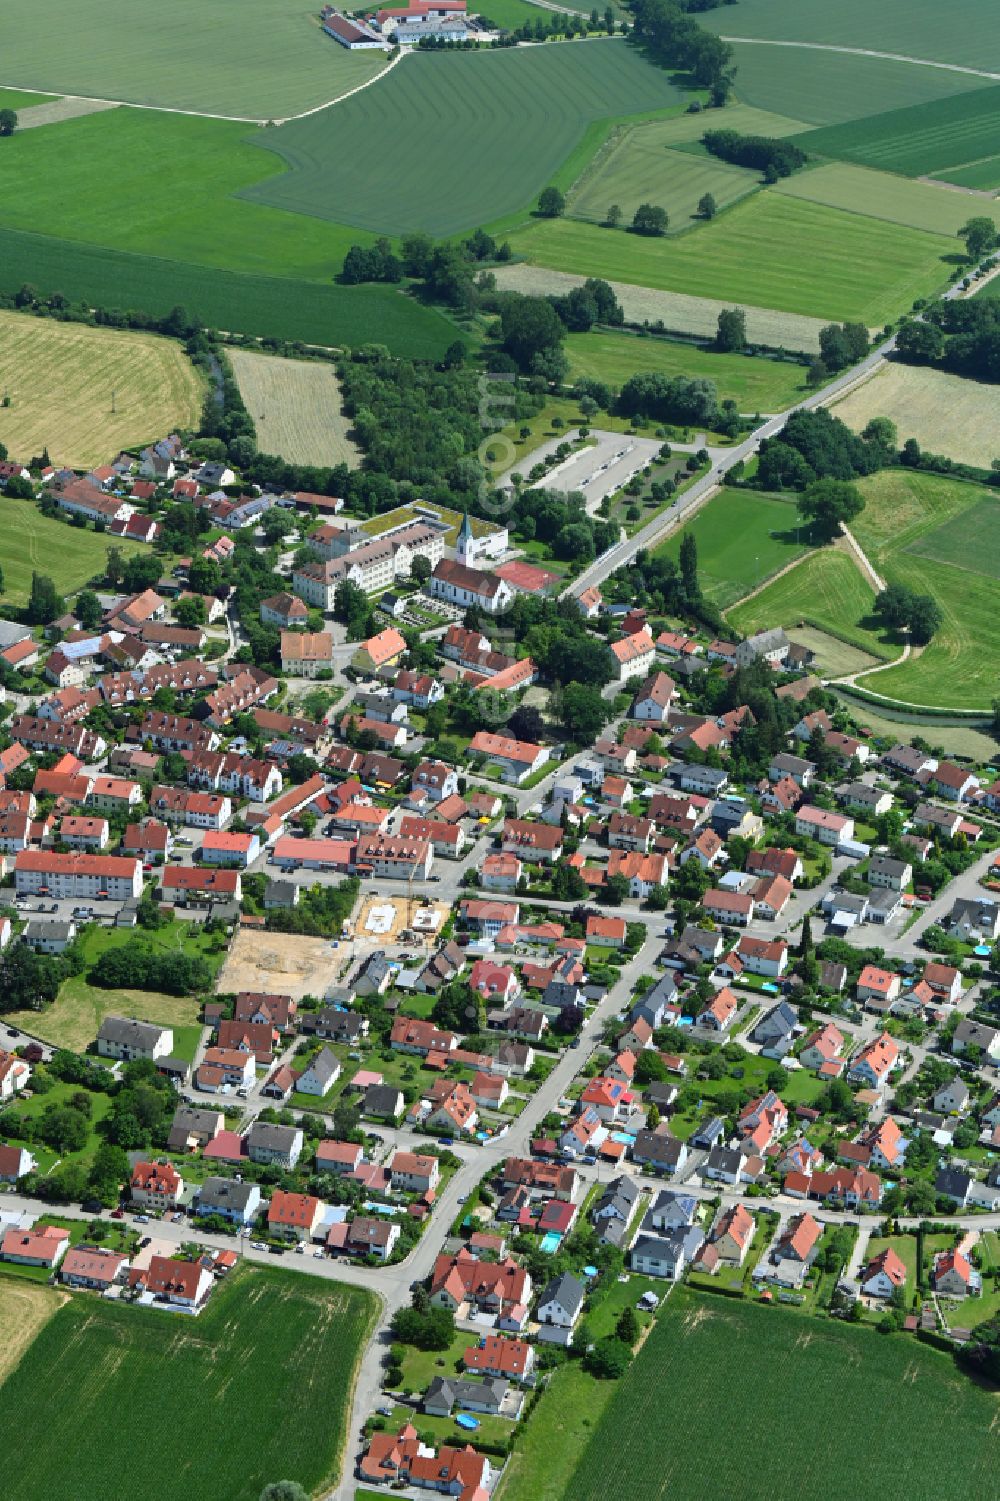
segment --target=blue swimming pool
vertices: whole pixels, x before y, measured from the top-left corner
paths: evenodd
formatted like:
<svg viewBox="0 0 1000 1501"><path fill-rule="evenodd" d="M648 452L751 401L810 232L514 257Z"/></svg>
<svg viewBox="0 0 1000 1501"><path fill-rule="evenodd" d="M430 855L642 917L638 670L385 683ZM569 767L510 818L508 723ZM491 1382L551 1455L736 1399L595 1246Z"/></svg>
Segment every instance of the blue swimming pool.
<svg viewBox="0 0 1000 1501"><path fill-rule="evenodd" d="M557 1252L561 1244L562 1238L561 1234L554 1232L547 1232L540 1243L540 1248L543 1253L548 1254L553 1254Z"/></svg>

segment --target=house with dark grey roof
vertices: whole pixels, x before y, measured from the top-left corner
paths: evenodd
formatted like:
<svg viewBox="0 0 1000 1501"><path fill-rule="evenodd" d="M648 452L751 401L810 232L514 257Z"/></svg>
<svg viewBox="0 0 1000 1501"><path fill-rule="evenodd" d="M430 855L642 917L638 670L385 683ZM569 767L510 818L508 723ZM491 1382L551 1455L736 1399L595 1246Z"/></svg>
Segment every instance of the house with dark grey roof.
<svg viewBox="0 0 1000 1501"><path fill-rule="evenodd" d="M118 1016L106 1016L101 1024L97 1038L97 1050L101 1056L114 1058L123 1061L132 1061L138 1059L157 1059L171 1054L173 1050L173 1032L171 1028Z"/></svg>
<svg viewBox="0 0 1000 1501"><path fill-rule="evenodd" d="M641 1232L631 1247L629 1261L632 1270L651 1276L661 1277L671 1281L679 1280L687 1266L695 1259L704 1241L703 1231L696 1225L689 1225L657 1236Z"/></svg>
<svg viewBox="0 0 1000 1501"><path fill-rule="evenodd" d="M450 1416L455 1409L498 1416L513 1389L508 1381L502 1378L486 1377L480 1380L452 1376L434 1378L427 1389L422 1402L423 1411L429 1415Z"/></svg>
<svg viewBox="0 0 1000 1501"><path fill-rule="evenodd" d="M552 1279L541 1294L537 1308L538 1323L568 1330L573 1328L582 1311L585 1295L585 1286L568 1272Z"/></svg>
<svg viewBox="0 0 1000 1501"><path fill-rule="evenodd" d="M393 1086L372 1084L365 1091L362 1110L365 1116L372 1119L394 1121L398 1120L404 1109L404 1099L401 1091Z"/></svg>
<svg viewBox="0 0 1000 1501"><path fill-rule="evenodd" d="M303 1132L297 1127L288 1127L255 1121L246 1137L249 1159L258 1163L292 1168L297 1164L304 1144Z"/></svg>
<svg viewBox="0 0 1000 1501"><path fill-rule="evenodd" d="M794 1008L783 1000L773 1007L760 1018L750 1034L750 1040L761 1047L764 1053L771 1056L771 1051L786 1041L789 1047L798 1024L798 1017Z"/></svg>
<svg viewBox="0 0 1000 1501"><path fill-rule="evenodd" d="M640 1188L631 1178L620 1176L609 1182L597 1202L592 1212L594 1223L600 1225L603 1221L614 1220L627 1223L633 1212L640 1195Z"/></svg>
<svg viewBox="0 0 1000 1501"><path fill-rule="evenodd" d="M633 1161L650 1169L670 1175L682 1170L686 1163L688 1152L686 1144L671 1134L663 1122L655 1129L641 1129L636 1132L631 1151Z"/></svg>
<svg viewBox="0 0 1000 1501"><path fill-rule="evenodd" d="M208 1177L199 1188L196 1205L196 1212L202 1216L218 1215L237 1225L250 1225L258 1215L262 1201L260 1189L256 1183L246 1182L236 1178Z"/></svg>

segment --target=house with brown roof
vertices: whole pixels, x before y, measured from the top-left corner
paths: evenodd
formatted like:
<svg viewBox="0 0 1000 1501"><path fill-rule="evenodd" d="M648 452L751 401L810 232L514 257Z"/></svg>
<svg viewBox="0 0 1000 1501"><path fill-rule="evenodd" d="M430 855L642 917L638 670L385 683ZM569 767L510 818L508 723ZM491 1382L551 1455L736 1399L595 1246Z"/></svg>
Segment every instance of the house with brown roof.
<svg viewBox="0 0 1000 1501"><path fill-rule="evenodd" d="M167 1161L137 1162L133 1168L130 1181L130 1196L132 1203L142 1208L162 1209L175 1207L183 1193L183 1180L171 1163Z"/></svg>
<svg viewBox="0 0 1000 1501"><path fill-rule="evenodd" d="M212 1273L207 1269L202 1260L189 1261L174 1257L151 1255L148 1267L129 1270L126 1285L139 1296L155 1302L198 1311L207 1299L213 1285Z"/></svg>
<svg viewBox="0 0 1000 1501"><path fill-rule="evenodd" d="M325 1209L322 1201L314 1196L275 1188L272 1192L267 1215L268 1228L271 1234L307 1242L314 1239Z"/></svg>
<svg viewBox="0 0 1000 1501"><path fill-rule="evenodd" d="M906 1283L906 1268L899 1255L891 1245L867 1261L859 1276L859 1286L864 1295L885 1300L891 1299L896 1290L904 1288Z"/></svg>
<svg viewBox="0 0 1000 1501"><path fill-rule="evenodd" d="M103 1292L118 1282L123 1267L128 1266L128 1257L123 1253L106 1248L87 1245L68 1248L63 1258L59 1273L59 1280L72 1288L93 1290Z"/></svg>
<svg viewBox="0 0 1000 1501"><path fill-rule="evenodd" d="M64 1229L50 1225L33 1230L8 1229L0 1240L0 1260L19 1265L53 1268L59 1263L69 1246L69 1232Z"/></svg>

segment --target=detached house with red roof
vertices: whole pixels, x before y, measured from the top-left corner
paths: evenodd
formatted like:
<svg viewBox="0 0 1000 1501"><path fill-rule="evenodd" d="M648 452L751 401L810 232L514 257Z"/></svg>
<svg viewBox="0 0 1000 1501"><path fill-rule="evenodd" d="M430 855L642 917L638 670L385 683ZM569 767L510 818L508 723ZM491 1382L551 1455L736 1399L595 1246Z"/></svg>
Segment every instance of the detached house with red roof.
<svg viewBox="0 0 1000 1501"><path fill-rule="evenodd" d="M310 1241L315 1237L324 1213L324 1205L319 1198L301 1193L284 1191L276 1188L272 1192L267 1215L268 1229L273 1234L302 1241Z"/></svg>
<svg viewBox="0 0 1000 1501"><path fill-rule="evenodd" d="M879 1089L886 1083L892 1071L899 1063L899 1049L894 1039L887 1033L883 1033L860 1051L850 1063L847 1077L850 1082L863 1085L870 1088Z"/></svg>
<svg viewBox="0 0 1000 1501"><path fill-rule="evenodd" d="M859 1276L860 1290L864 1295L885 1300L891 1299L896 1290L904 1288L906 1283L906 1268L897 1252L890 1246L866 1262Z"/></svg>
<svg viewBox="0 0 1000 1501"><path fill-rule="evenodd" d="M149 1301L171 1305L188 1310L198 1310L207 1299L213 1285L213 1276L200 1259L192 1262L153 1254L147 1268L134 1268L128 1272L127 1285L141 1297L146 1297Z"/></svg>
<svg viewBox="0 0 1000 1501"><path fill-rule="evenodd" d="M165 1161L137 1162L132 1171L130 1183L130 1196L132 1203L141 1207L157 1210L175 1207L182 1196L184 1184L181 1177L171 1163Z"/></svg>
<svg viewBox="0 0 1000 1501"><path fill-rule="evenodd" d="M886 1009L899 996L901 988L901 977L896 973L884 970L873 964L867 964L861 971L857 984L857 1000L863 1004L875 1003L878 1009Z"/></svg>
<svg viewBox="0 0 1000 1501"><path fill-rule="evenodd" d="M534 1349L527 1341L491 1334L483 1337L477 1345L467 1347L463 1356L463 1362L467 1370L486 1376L501 1377L523 1384L528 1382L534 1367Z"/></svg>
<svg viewBox="0 0 1000 1501"><path fill-rule="evenodd" d="M724 986L717 993L712 1000L697 1016L697 1026L723 1033L729 1028L739 1009L739 1003L736 996L728 986Z"/></svg>
<svg viewBox="0 0 1000 1501"><path fill-rule="evenodd" d="M428 1489L456 1497L460 1501L484 1501L493 1473L489 1459L469 1445L459 1448L443 1444L436 1450L422 1442L412 1424L407 1424L394 1434L374 1432L358 1466L359 1477L367 1483ZM346 37L365 34L359 26L334 13L323 23L325 29L332 31L339 25ZM344 45L355 45L349 39Z"/></svg>

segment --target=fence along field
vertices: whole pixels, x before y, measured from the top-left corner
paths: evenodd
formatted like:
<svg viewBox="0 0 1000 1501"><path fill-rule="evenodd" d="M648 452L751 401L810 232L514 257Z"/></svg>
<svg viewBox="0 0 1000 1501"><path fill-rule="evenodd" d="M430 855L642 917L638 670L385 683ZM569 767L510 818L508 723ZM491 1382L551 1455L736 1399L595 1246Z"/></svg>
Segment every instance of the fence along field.
<svg viewBox="0 0 1000 1501"><path fill-rule="evenodd" d="M318 7L293 0L166 0L137 7L132 0L76 0L70 25L53 26L50 14L34 0L3 0L3 82L29 89L124 100L130 103L263 120L285 117L330 101L384 69L387 59L383 52L350 53L321 31Z"/></svg>
<svg viewBox="0 0 1000 1501"><path fill-rule="evenodd" d="M26 461L47 447L52 461L83 469L108 460L121 448L148 443L175 429L197 426L203 398L204 383L177 342L151 335L46 320L0 310L0 388L11 404L0 408L0 439L12 455Z"/></svg>
<svg viewBox="0 0 1000 1501"><path fill-rule="evenodd" d="M347 436L349 422L342 414L340 388L335 371L330 363L287 359L234 348L228 352L241 393L256 427L258 447L262 452L276 454L293 463L329 467L343 462L353 467L359 462L359 449Z"/></svg>
<svg viewBox="0 0 1000 1501"><path fill-rule="evenodd" d="M905 1473L909 1501L938 1501L942 1495L988 1501L995 1495L995 1394L973 1386L945 1355L908 1338L888 1338L832 1320L818 1321L794 1312L674 1289L643 1347L607 1405L564 1491L576 1501L605 1501L610 1494L692 1501L726 1495L759 1501L803 1495L814 1501L841 1501L845 1493L845 1442L850 1444L850 1491L857 1501L880 1501L899 1492L899 1476ZM754 1373L722 1416L718 1397L739 1368ZM665 1410L665 1393L683 1394L682 1403ZM913 1434L919 1433L920 1463L914 1464ZM873 1412L892 1416L872 1424Z"/></svg>
<svg viewBox="0 0 1000 1501"><path fill-rule="evenodd" d="M466 53L426 53L410 58L386 80L337 107L262 135L257 142L284 156L291 171L243 189L242 198L390 235L421 229L436 236L459 233L526 207L577 145L589 122L672 108L685 98L664 71L647 62L623 40L596 40L563 45Z"/></svg>
<svg viewBox="0 0 1000 1501"><path fill-rule="evenodd" d="M257 1267L231 1273L197 1319L107 1303L92 1294L76 1294L41 1330L0 1390L0 1443L7 1455L17 1454L16 1501L51 1501L51 1497L148 1497L160 1501L246 1501L274 1479L295 1478L310 1492L329 1488L343 1451L355 1359L370 1329L374 1299L360 1290L316 1284L317 1280Z"/></svg>

